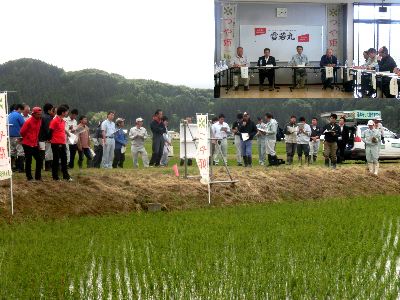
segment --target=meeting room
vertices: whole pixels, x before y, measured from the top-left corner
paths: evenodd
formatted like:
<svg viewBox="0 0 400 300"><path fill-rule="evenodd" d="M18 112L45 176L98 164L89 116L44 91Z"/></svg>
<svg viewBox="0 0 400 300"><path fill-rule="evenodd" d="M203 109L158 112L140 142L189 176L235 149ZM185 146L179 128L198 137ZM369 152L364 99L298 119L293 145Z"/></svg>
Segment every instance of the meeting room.
<svg viewBox="0 0 400 300"><path fill-rule="evenodd" d="M332 1L300 1L292 0L276 2L251 0L227 1L215 1L214 98L395 98L399 98L400 70L400 0L377 2L367 1L362 3L350 1L339 3Z"/></svg>

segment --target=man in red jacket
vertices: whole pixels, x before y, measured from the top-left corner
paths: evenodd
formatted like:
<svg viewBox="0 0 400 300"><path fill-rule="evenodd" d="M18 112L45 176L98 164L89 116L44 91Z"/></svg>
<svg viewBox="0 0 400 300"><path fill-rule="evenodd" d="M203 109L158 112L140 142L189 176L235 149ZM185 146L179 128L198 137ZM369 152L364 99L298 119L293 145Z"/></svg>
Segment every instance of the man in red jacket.
<svg viewBox="0 0 400 300"><path fill-rule="evenodd" d="M39 139L39 135L42 121L41 118L42 111L40 107L33 107L31 118L27 119L20 130L20 134L22 138L22 145L24 150L25 156L25 168L26 176L28 181L32 181L33 179L31 171L32 157L35 159L36 163L35 176L35 180L41 181L41 171L43 162L38 143Z"/></svg>

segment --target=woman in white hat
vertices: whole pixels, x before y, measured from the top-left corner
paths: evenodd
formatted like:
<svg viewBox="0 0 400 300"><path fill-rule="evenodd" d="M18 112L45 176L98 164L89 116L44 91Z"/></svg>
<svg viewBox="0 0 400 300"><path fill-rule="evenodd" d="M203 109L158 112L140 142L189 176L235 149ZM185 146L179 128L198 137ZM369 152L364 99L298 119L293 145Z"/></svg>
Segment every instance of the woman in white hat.
<svg viewBox="0 0 400 300"><path fill-rule="evenodd" d="M369 172L375 175L378 175L379 165L379 152L380 148L381 132L375 128L375 124L373 120L369 120L367 124L368 128L362 134L362 139L366 146L366 158L368 166Z"/></svg>

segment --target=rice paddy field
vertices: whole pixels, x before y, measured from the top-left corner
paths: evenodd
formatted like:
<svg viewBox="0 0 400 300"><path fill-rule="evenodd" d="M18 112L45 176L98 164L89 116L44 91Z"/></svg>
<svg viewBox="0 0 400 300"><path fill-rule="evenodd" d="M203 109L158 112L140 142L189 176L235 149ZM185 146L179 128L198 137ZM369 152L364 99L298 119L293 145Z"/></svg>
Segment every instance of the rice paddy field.
<svg viewBox="0 0 400 300"><path fill-rule="evenodd" d="M154 213L140 213L72 218L60 220L27 220L0 224L0 298L7 299L212 299L397 299L400 291L400 202L400 198L395 196L377 196L364 198L330 199L319 201L286 202L242 205L226 208L216 208ZM380 188L372 184L364 188ZM298 193L308 192L306 188Z"/></svg>

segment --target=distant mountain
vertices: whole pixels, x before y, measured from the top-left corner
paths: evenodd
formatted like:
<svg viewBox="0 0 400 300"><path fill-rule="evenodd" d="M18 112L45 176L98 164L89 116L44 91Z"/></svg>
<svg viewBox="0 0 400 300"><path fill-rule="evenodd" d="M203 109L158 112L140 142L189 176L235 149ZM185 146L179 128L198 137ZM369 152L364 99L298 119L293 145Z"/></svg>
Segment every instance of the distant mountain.
<svg viewBox="0 0 400 300"><path fill-rule="evenodd" d="M46 101L56 105L66 103L72 108L77 108L82 113L113 110L120 116L127 118L131 123L136 117L141 116L149 120L152 115L157 108L163 109L171 118L172 123L176 123L180 118L203 111L208 111L208 104L213 98L212 90L194 89L183 86L176 86L151 80L131 80L117 74L111 74L101 70L93 69L88 69L72 72L66 72L62 69L39 60L23 58L5 63L0 66L0 90L16 91L18 93L10 93L9 98L10 103L24 102L30 105L43 105Z"/></svg>
<svg viewBox="0 0 400 300"><path fill-rule="evenodd" d="M254 121L257 116L263 116L267 111L272 113L282 127L289 119L290 115L303 116L309 121L314 115L318 117L320 113L337 110L380 110L385 124L394 131L400 132L400 101L391 99L223 99L213 99L213 90L194 89L183 86L176 86L149 80L131 80L117 74L111 74L97 69L89 69L73 72L66 72L62 69L38 60L24 58L8 62L0 65L0 90L18 91L9 95L9 103L23 102L33 105L43 105L46 101L57 105L65 103L69 104L70 108L77 108L81 114L93 115L94 112L114 110L117 115L127 119L128 126L132 125L136 117L140 116L145 118L145 125L148 125L155 110L160 107L170 119L170 129L177 129L181 118L188 116L194 117L196 113L225 114L227 122L231 124L235 119L237 112L248 111Z"/></svg>

